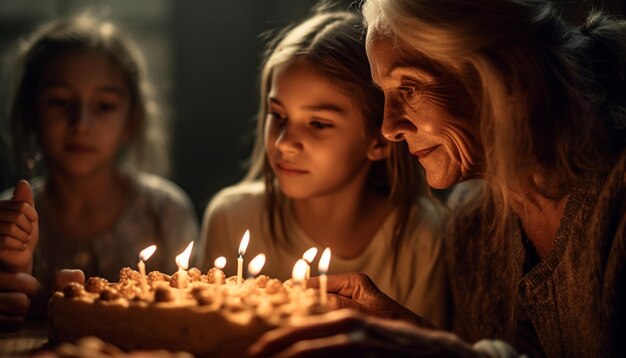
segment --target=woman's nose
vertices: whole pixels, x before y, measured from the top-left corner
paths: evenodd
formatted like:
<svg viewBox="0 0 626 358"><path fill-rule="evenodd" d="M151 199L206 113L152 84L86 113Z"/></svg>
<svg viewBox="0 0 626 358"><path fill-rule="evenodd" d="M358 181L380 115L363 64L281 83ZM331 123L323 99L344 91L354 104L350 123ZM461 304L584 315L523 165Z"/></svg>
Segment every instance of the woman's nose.
<svg viewBox="0 0 626 358"><path fill-rule="evenodd" d="M406 135L416 133L418 129L415 123L411 121L403 107L402 101L393 98L385 95L385 101L383 121L381 130L384 137L390 141L399 141L406 140Z"/></svg>

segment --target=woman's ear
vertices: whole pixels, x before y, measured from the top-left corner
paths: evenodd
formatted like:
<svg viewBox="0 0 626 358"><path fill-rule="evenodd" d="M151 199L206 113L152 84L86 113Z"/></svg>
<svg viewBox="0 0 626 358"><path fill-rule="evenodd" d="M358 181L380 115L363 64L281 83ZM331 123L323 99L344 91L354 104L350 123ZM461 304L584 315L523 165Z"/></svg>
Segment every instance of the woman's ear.
<svg viewBox="0 0 626 358"><path fill-rule="evenodd" d="M391 149L391 143L385 139L382 135L377 135L372 141L368 150L367 154L367 158L371 161L376 161L381 160L386 158L390 155Z"/></svg>

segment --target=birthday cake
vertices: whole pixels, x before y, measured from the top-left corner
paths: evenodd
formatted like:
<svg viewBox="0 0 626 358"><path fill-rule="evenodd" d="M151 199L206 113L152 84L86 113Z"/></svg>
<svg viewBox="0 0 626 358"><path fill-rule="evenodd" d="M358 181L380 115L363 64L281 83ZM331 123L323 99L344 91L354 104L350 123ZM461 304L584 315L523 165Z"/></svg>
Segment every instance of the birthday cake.
<svg viewBox="0 0 626 358"><path fill-rule="evenodd" d="M151 349L165 349L171 351L184 351L200 357L242 356L248 347L264 333L276 327L293 324L307 316L322 312L316 291L293 284L291 280L284 282L263 275L238 283L236 277L225 278L223 271L214 267L205 274L193 267L183 276L176 273L172 276L156 271L150 272L146 277L128 267L120 271L119 282L110 283L100 277L91 277L83 284L73 282L53 294L49 304L50 342L72 342L87 336L95 336L124 350Z"/></svg>

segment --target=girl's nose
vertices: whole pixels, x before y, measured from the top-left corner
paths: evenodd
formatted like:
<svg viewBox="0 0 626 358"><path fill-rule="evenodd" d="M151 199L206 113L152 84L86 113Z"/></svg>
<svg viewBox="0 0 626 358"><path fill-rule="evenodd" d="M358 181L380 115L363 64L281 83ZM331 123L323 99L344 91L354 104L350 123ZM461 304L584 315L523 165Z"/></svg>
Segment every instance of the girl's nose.
<svg viewBox="0 0 626 358"><path fill-rule="evenodd" d="M401 100L398 100L385 95L385 100L383 121L381 130L383 135L387 140L396 142L399 141L406 140L406 135L409 134L416 133L418 130L417 126L407 117L406 112L403 108L403 104Z"/></svg>
<svg viewBox="0 0 626 358"><path fill-rule="evenodd" d="M71 125L78 131L82 131L87 129L91 126L92 122L91 113L88 106L79 104L73 108L72 112Z"/></svg>
<svg viewBox="0 0 626 358"><path fill-rule="evenodd" d="M275 144L278 150L285 154L290 153L295 153L299 152L302 148L302 143L296 130L293 126L285 125L276 140Z"/></svg>

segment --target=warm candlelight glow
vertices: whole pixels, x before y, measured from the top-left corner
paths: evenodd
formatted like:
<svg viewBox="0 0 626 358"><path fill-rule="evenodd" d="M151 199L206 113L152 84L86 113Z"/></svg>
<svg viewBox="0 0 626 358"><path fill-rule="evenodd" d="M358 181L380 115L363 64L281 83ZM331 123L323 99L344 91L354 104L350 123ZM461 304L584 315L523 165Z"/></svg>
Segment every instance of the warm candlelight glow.
<svg viewBox="0 0 626 358"><path fill-rule="evenodd" d="M258 275L265 264L266 258L265 254L261 253L254 257L251 261L248 266L248 271L249 275L254 276Z"/></svg>
<svg viewBox="0 0 626 358"><path fill-rule="evenodd" d="M142 250L139 254L139 256L142 261L146 261L153 255L157 248L157 246L156 245L152 245Z"/></svg>
<svg viewBox="0 0 626 358"><path fill-rule="evenodd" d="M308 265L305 260L301 259L299 259L294 266L292 272L292 277L295 283L296 282L303 282L305 278L306 272Z"/></svg>
<svg viewBox="0 0 626 358"><path fill-rule="evenodd" d="M305 251L305 252L302 257L306 262L310 264L315 258L317 254L318 250L317 248L313 247Z"/></svg>
<svg viewBox="0 0 626 358"><path fill-rule="evenodd" d="M156 250L157 246L156 245L152 245L142 250L139 254L139 258L138 267L140 274L141 278L141 282L140 284L142 293L144 294L148 291L146 274L145 265L144 261L146 261L153 255Z"/></svg>
<svg viewBox="0 0 626 358"><path fill-rule="evenodd" d="M246 230L243 236L239 246L238 252L239 256L243 256L245 253L249 243L250 238L250 234L249 230Z"/></svg>
<svg viewBox="0 0 626 358"><path fill-rule="evenodd" d="M243 236L239 246L238 252L239 256L237 260L237 282L240 286L241 285L243 281L243 255L244 255L248 245L250 239L250 235L249 230L246 230Z"/></svg>
<svg viewBox="0 0 626 358"><path fill-rule="evenodd" d="M319 262L318 267L319 273L324 274L328 272L329 265L331 256L331 252L330 248L326 248L323 252Z"/></svg>
<svg viewBox="0 0 626 358"><path fill-rule="evenodd" d="M190 243L184 251L175 258L176 263L178 267L186 270L187 269L189 264L189 260L193 246L193 241L190 242Z"/></svg>
<svg viewBox="0 0 626 358"><path fill-rule="evenodd" d="M226 258L223 256L219 256L221 257L216 258L214 262L214 266L219 269L223 269L225 266L227 262Z"/></svg>

